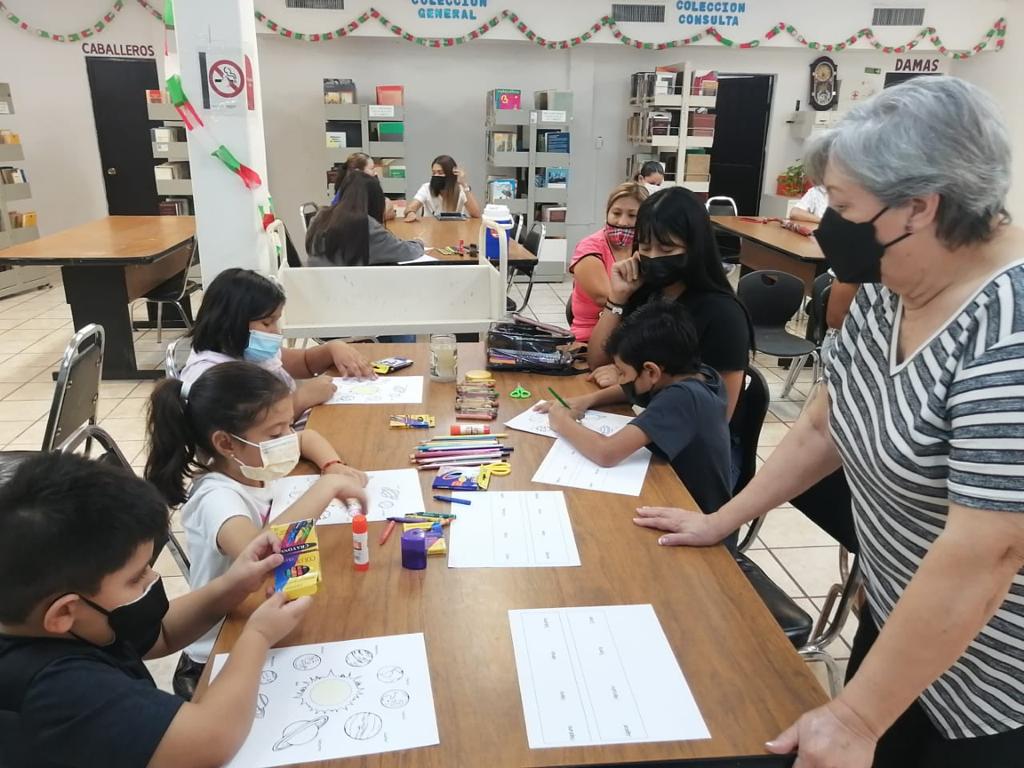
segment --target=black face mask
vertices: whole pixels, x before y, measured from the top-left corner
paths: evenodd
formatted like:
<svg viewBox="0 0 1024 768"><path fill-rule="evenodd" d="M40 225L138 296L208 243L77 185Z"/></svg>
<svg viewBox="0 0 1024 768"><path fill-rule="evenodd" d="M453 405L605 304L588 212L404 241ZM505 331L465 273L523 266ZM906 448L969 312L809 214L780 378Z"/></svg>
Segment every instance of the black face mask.
<svg viewBox="0 0 1024 768"><path fill-rule="evenodd" d="M852 222L842 217L830 206L823 216L815 235L829 265L838 280L845 283L881 283L881 260L887 248L909 237L912 233L906 233L884 245L877 240L874 222L889 209L885 207L868 222Z"/></svg>
<svg viewBox="0 0 1024 768"><path fill-rule="evenodd" d="M639 257L640 273L644 284L654 288L663 288L683 280L688 260L687 253L671 254L655 258L642 256Z"/></svg>
<svg viewBox="0 0 1024 768"><path fill-rule="evenodd" d="M169 605L162 579L158 577L150 586L145 593L134 601L111 610L107 610L87 598L79 595L86 604L107 617L108 623L115 636L115 642L128 644L141 654L150 650L160 636L162 621L168 610Z"/></svg>
<svg viewBox="0 0 1024 768"><path fill-rule="evenodd" d="M635 389L636 379L622 384L621 385L623 392L630 404L645 408L649 406L653 396L653 391L639 392Z"/></svg>
<svg viewBox="0 0 1024 768"><path fill-rule="evenodd" d="M431 194L436 197L441 195L445 188L447 183L447 176L432 176L429 182Z"/></svg>

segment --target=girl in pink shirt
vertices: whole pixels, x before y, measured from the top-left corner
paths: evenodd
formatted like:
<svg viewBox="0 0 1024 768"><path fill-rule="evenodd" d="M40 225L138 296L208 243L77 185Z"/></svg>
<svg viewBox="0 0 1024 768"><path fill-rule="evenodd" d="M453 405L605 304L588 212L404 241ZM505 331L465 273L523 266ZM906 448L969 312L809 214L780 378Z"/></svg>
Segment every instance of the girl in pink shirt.
<svg viewBox="0 0 1024 768"><path fill-rule="evenodd" d="M569 271L574 276L574 286L571 298L572 323L571 329L578 342L587 342L609 295L609 276L614 263L632 256L636 216L640 205L649 195L642 183L626 182L616 187L609 196L606 207L606 224L601 230L581 240L575 248Z"/></svg>

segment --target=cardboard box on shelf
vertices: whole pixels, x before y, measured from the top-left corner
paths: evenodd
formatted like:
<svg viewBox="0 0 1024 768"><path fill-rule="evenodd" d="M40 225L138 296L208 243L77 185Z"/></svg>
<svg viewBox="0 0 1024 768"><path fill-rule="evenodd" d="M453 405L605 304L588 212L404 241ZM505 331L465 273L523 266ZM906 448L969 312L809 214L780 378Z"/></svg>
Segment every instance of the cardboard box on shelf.
<svg viewBox="0 0 1024 768"><path fill-rule="evenodd" d="M716 116L714 114L695 112L691 112L689 118L690 136L705 137L713 136L714 132Z"/></svg>

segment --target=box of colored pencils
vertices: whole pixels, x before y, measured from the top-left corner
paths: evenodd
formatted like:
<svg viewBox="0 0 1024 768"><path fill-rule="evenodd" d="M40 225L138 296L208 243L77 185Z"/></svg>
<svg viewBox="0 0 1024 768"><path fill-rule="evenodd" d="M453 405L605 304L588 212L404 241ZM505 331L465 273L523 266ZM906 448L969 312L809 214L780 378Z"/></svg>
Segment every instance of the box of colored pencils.
<svg viewBox="0 0 1024 768"><path fill-rule="evenodd" d="M498 395L495 383L492 379L491 381L476 381L457 385L455 411L457 419L484 420L493 420L497 418L498 408Z"/></svg>
<svg viewBox="0 0 1024 768"><path fill-rule="evenodd" d="M279 525L272 525L271 530L281 540L281 552L285 561L274 570L274 590L278 592L283 591L290 600L316 593L322 577L317 533L315 527L315 520L307 519Z"/></svg>
<svg viewBox="0 0 1024 768"><path fill-rule="evenodd" d="M416 448L415 453L410 456L411 461L420 469L438 469L443 466L479 466L507 460L513 449L505 445L494 435L452 437L442 436L421 442Z"/></svg>

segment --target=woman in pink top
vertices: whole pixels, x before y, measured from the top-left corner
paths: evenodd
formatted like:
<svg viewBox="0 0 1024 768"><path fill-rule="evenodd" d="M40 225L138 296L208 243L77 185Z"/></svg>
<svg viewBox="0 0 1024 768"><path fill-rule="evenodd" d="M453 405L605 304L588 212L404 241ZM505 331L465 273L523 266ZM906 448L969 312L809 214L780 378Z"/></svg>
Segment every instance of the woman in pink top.
<svg viewBox="0 0 1024 768"><path fill-rule="evenodd" d="M609 276L614 263L632 257L636 216L640 205L649 195L643 185L633 182L626 182L616 187L609 196L606 207L606 224L601 230L581 240L576 247L569 270L575 279L571 299L572 322L571 329L578 342L587 342L609 295Z"/></svg>

